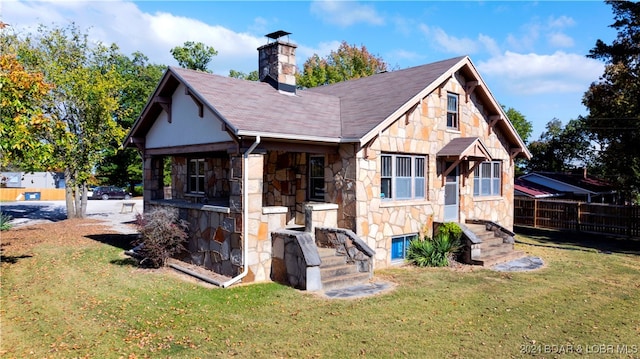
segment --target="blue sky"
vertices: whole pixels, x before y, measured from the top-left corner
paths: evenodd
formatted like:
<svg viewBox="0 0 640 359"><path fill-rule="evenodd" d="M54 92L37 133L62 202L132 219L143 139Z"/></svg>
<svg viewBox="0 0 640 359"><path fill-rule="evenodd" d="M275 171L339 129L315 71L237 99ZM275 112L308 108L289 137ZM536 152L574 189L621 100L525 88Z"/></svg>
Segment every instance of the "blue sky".
<svg viewBox="0 0 640 359"><path fill-rule="evenodd" d="M604 68L603 62L584 57L599 38L610 44L617 34L608 26L614 22L611 8L603 2L587 1L342 1L74 1L61 0L35 1L0 0L0 19L18 32L31 32L40 24L65 25L72 21L89 34L92 40L117 44L125 54L140 50L156 64L177 65L169 50L188 41L201 41L219 51L209 66L213 72L227 76L230 69L248 73L257 69L257 48L266 43L265 34L278 30L291 31L290 40L298 45L297 60L299 65L315 53L323 57L339 47L341 40L353 45L365 45L369 51L385 60L392 69L400 69L468 54L495 97L503 105L520 111L535 127L530 140L538 139L548 121L556 118L565 123L587 112L580 100L591 82L597 81Z"/></svg>

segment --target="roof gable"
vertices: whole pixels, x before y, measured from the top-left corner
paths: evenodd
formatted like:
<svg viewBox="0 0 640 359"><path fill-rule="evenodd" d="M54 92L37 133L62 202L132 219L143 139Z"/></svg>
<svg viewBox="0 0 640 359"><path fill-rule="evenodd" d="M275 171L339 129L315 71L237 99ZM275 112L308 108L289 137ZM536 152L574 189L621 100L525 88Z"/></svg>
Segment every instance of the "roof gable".
<svg viewBox="0 0 640 359"><path fill-rule="evenodd" d="M170 66L144 110L128 135L127 140L145 136L162 110L161 104L155 99L171 96L179 84L185 85L191 96L216 115L224 124L226 129L236 137L249 136L262 136L266 138L315 141L328 143L347 142L357 142L365 144L443 83L459 71L470 81L478 83L475 90L478 97L485 104L485 109L497 122L513 150L530 159L530 154L502 109L492 96L468 57L463 56L411 68L377 74L367 77L299 91L295 95L282 93L266 83L242 80Z"/></svg>
<svg viewBox="0 0 640 359"><path fill-rule="evenodd" d="M432 84L439 84L438 79L448 72L453 66L466 57L459 57L451 59L400 70L381 73L366 77L313 88L305 91L329 94L340 98L342 126L342 133L347 137L362 138L382 124L388 119L395 119L394 114L407 103L415 102L416 97Z"/></svg>

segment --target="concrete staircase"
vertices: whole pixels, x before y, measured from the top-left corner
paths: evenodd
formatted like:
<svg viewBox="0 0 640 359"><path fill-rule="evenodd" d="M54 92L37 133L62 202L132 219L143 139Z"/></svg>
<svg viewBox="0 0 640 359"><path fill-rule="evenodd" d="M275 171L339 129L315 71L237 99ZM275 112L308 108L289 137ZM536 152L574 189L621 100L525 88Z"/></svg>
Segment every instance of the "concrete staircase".
<svg viewBox="0 0 640 359"><path fill-rule="evenodd" d="M318 252L321 260L320 269L320 274L323 290L329 290L362 284L368 282L371 276L370 272L359 272L356 262L348 263L347 256L338 254L335 248L324 248L318 247Z"/></svg>
<svg viewBox="0 0 640 359"><path fill-rule="evenodd" d="M513 240L505 240L504 236L499 235L495 230L488 229L490 225L482 223L465 223L466 228L474 234L475 238L469 238L471 243L470 258L471 264L480 265L484 267L490 267L497 264L506 262L526 256L524 252L515 250Z"/></svg>

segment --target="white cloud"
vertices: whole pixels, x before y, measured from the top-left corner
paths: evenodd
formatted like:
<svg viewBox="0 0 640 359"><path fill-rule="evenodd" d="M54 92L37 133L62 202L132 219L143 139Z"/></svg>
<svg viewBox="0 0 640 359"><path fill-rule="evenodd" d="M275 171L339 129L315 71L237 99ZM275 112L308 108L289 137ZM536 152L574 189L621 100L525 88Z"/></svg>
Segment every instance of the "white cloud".
<svg viewBox="0 0 640 359"><path fill-rule="evenodd" d="M215 48L218 53L211 61L210 66L216 74L228 75L230 69L246 72L257 70L257 48L266 43L266 39L246 33L237 32L220 26L212 26L200 21L167 13L159 12L153 14L142 12L134 2L126 1L87 1L77 2L65 1L35 2L10 2L3 4L3 20L17 30L24 32L32 32L39 24L65 26L72 21L84 32L88 32L91 41L99 41L107 44L116 43L124 54L130 54L138 50L147 56L153 64L177 65L170 53L171 48L181 45L186 41L202 42ZM255 25L259 26L265 20L257 19Z"/></svg>
<svg viewBox="0 0 640 359"><path fill-rule="evenodd" d="M329 0L327 1L313 1L310 8L311 12L320 18L325 22L343 27L347 27L357 23L366 23L372 25L384 25L384 18L378 14L374 7L349 1L337 1Z"/></svg>
<svg viewBox="0 0 640 359"><path fill-rule="evenodd" d="M431 27L422 23L419 28L427 40L434 42L435 46L441 51L458 55L465 55L477 53L485 51L494 56L500 54L501 51L495 39L481 33L478 35L477 39L473 39L465 37L459 38L448 34L442 29L438 27Z"/></svg>
<svg viewBox="0 0 640 359"><path fill-rule="evenodd" d="M300 65L309 58L316 54L321 58L323 58L330 54L333 51L337 50L341 46L341 41L330 41L328 42L321 42L314 48L302 45L298 45L296 52L296 62Z"/></svg>
<svg viewBox="0 0 640 359"><path fill-rule="evenodd" d="M573 18L566 16L550 17L543 23L538 19L534 19L528 23L522 25L520 33L516 35L512 34L508 34L506 42L511 50L524 52L527 51L534 51L538 42L542 38L547 40L548 45L554 48L568 48L574 46L574 39L561 30L575 25Z"/></svg>
<svg viewBox="0 0 640 359"><path fill-rule="evenodd" d="M550 45L554 47L561 48L566 48L573 47L574 45L574 39L569 36L563 33L551 33L547 34L547 40Z"/></svg>
<svg viewBox="0 0 640 359"><path fill-rule="evenodd" d="M550 55L542 55L533 53L523 54L507 51L502 55L478 63L478 67L481 73L501 83L501 85L518 94L525 95L530 94L582 92L603 73L604 65L599 61L587 58L585 56L558 51Z"/></svg>
<svg viewBox="0 0 640 359"><path fill-rule="evenodd" d="M551 29L560 28L571 27L575 25L575 22L572 17L564 16L565 15L558 17L550 17L547 22L547 26Z"/></svg>
<svg viewBox="0 0 640 359"><path fill-rule="evenodd" d="M433 41L438 48L444 52L458 54L458 55L475 53L477 51L478 47L475 41L468 38L458 38L447 34L442 28L436 27L432 27L422 24L421 24L419 28L427 39Z"/></svg>

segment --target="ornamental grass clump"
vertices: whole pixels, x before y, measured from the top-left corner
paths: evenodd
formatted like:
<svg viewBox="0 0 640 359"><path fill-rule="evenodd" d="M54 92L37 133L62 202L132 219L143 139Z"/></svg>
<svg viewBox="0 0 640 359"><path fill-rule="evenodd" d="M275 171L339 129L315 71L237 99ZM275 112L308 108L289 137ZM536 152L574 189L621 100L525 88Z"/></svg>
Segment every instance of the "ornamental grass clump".
<svg viewBox="0 0 640 359"><path fill-rule="evenodd" d="M10 223L13 218L9 215L3 213L1 214L0 215L0 231L6 231L12 228L12 224Z"/></svg>
<svg viewBox="0 0 640 359"><path fill-rule="evenodd" d="M426 236L421 239L417 237L411 241L407 250L406 258L411 263L419 267L439 267L448 266L454 259L461 247L460 239L462 234L461 228L454 223L445 223L439 227L433 239Z"/></svg>
<svg viewBox="0 0 640 359"><path fill-rule="evenodd" d="M137 214L136 219L136 225L140 233L140 239L133 243L138 247L137 251L141 258L140 265L147 267L158 268L165 265L167 259L185 249L184 244L188 237L188 222L178 218L178 212L163 208L144 214Z"/></svg>

